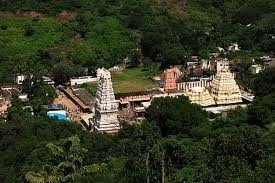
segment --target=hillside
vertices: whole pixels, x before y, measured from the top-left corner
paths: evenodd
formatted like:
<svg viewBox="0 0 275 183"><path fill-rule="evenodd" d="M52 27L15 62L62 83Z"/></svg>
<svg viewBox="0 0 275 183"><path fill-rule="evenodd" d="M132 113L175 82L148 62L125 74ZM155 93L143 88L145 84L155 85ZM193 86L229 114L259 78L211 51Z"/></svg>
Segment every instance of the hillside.
<svg viewBox="0 0 275 183"><path fill-rule="evenodd" d="M134 65L138 65L145 59L149 59L153 62L161 62L161 69L176 64L183 64L190 55L197 55L207 59L210 52L215 52L217 46L226 48L232 43L238 43L243 51L239 54L254 55L273 54L275 39L270 38L274 33L274 17L275 3L271 0L242 1L238 0L230 1L218 1L212 0L208 1L192 0L187 1L171 0L150 1L142 0L137 1L116 0L99 2L86 0L76 1L72 0L68 1L9 1L1 0L0 5L0 44L1 48L0 57L1 66L0 83L9 82L13 76L19 73L26 74L26 70L16 69L22 65L32 65L34 71L37 64L29 64L30 60L43 66L45 70L43 74L52 73L52 68L59 62L69 62L80 68L80 72L69 74L73 75L81 75L83 67L88 68L91 73L98 67L108 67L122 63L127 56L132 59ZM135 48L141 48L141 52L136 52ZM12 72L7 73L6 68Z"/></svg>

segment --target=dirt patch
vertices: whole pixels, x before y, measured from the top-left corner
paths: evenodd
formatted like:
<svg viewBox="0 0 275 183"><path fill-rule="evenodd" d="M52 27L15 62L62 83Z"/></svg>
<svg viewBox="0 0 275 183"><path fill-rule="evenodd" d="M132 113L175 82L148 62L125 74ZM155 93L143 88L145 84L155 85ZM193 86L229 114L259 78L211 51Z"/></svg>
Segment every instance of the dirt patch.
<svg viewBox="0 0 275 183"><path fill-rule="evenodd" d="M24 17L37 18L41 18L45 17L45 15L39 12L33 11L26 11L18 10L14 12L6 11L0 11L0 17ZM61 19L68 20L75 19L77 17L77 13L71 12L64 10L57 15L57 17Z"/></svg>
<svg viewBox="0 0 275 183"><path fill-rule="evenodd" d="M14 13L10 12L0 12L0 17L10 17L14 16Z"/></svg>
<svg viewBox="0 0 275 183"><path fill-rule="evenodd" d="M35 11L25 11L17 10L15 13L16 16L28 17L35 18L42 18L43 16L43 14Z"/></svg>
<svg viewBox="0 0 275 183"><path fill-rule="evenodd" d="M59 18L68 20L75 19L77 17L77 13L71 12L64 10L62 12L58 14L58 16Z"/></svg>
<svg viewBox="0 0 275 183"><path fill-rule="evenodd" d="M17 10L14 14L14 12L1 11L0 13L0 17L24 17L37 18L41 18L45 16L41 13L34 11L25 11Z"/></svg>
<svg viewBox="0 0 275 183"><path fill-rule="evenodd" d="M170 10L175 13L179 15L185 15L188 9L189 9L189 5L187 1L188 0L177 0L179 1L171 0L159 0L160 4L162 4L162 5L167 7Z"/></svg>

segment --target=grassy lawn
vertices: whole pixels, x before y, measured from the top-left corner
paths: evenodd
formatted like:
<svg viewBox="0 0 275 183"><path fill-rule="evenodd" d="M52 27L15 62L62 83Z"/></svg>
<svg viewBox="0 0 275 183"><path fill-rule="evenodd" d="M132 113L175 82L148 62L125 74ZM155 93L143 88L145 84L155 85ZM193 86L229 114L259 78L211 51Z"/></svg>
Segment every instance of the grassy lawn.
<svg viewBox="0 0 275 183"><path fill-rule="evenodd" d="M146 76L146 72L142 72L140 68L132 68L126 70L122 72L112 74L112 79L114 91L116 93L122 93L136 91L141 91L151 89L153 89L155 86L152 80L151 80ZM81 87L85 88L94 96L95 96L97 89L98 82L94 82L92 83L88 83L81 85Z"/></svg>
<svg viewBox="0 0 275 183"><path fill-rule="evenodd" d="M155 87L154 83L148 77L146 72L142 72L140 68L133 68L129 69L126 69L125 71L117 73L113 73L112 76L112 80L115 93L122 93L126 92L139 91L151 89Z"/></svg>
<svg viewBox="0 0 275 183"><path fill-rule="evenodd" d="M80 86L82 87L89 91L93 96L95 96L97 91L98 82L94 82L90 83L86 83Z"/></svg>

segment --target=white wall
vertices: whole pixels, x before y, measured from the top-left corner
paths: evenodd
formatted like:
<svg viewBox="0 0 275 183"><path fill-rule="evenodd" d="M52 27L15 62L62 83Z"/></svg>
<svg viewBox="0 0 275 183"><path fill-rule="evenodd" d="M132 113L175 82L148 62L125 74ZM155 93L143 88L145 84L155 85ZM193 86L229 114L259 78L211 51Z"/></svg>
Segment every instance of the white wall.
<svg viewBox="0 0 275 183"><path fill-rule="evenodd" d="M221 60L218 60L217 63L217 73L221 71L220 70L223 68L225 68L229 69L229 61L225 59Z"/></svg>
<svg viewBox="0 0 275 183"><path fill-rule="evenodd" d="M97 78L96 77L88 76L84 76L82 77L70 79L71 84L72 86L77 85L79 85L90 82L96 82L97 80Z"/></svg>
<svg viewBox="0 0 275 183"><path fill-rule="evenodd" d="M16 83L20 85L22 84L25 79L25 76L24 75L20 75L16 77Z"/></svg>

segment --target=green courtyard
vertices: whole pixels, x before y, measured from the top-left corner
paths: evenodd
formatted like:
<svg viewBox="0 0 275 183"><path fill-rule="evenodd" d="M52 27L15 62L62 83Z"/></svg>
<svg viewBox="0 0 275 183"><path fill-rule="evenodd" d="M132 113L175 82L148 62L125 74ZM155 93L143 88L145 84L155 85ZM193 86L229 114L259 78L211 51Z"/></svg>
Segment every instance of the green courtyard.
<svg viewBox="0 0 275 183"><path fill-rule="evenodd" d="M146 72L141 71L141 68L130 68L132 69L127 69L121 72L116 73L112 73L112 79L114 91L116 93L121 93L139 91L149 90L154 88L156 86L152 80L148 77ZM85 88L89 91L94 95L95 95L97 88L97 83L87 83L86 85L85 83Z"/></svg>
<svg viewBox="0 0 275 183"><path fill-rule="evenodd" d="M136 91L140 91L152 89L156 86L155 85L152 80L148 77L146 72L141 71L141 69L139 68L130 68L132 69L127 69L122 72L114 73L112 74L112 78L113 86L115 93L120 93Z"/></svg>

